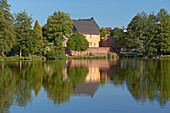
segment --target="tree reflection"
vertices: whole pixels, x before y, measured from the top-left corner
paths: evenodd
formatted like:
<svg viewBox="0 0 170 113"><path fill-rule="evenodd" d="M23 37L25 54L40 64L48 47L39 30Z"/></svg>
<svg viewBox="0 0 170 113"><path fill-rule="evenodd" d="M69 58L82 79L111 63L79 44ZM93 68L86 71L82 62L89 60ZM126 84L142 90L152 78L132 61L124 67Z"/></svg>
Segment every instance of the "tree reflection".
<svg viewBox="0 0 170 113"><path fill-rule="evenodd" d="M11 63L3 62L0 63L0 112L9 112L10 106L25 106L32 101L33 97L33 91L36 97L42 88L42 86L47 93L48 99L55 103L53 104L59 105L64 103L70 101L70 97L75 93L80 94L84 93L86 94L90 94L93 96L99 85L99 81L103 87L110 79L113 80L113 84L116 86L126 84L127 88L131 94L137 101L144 102L147 100L153 101L157 100L162 107L166 104L170 97L170 65L170 61L166 60L136 60L130 59L128 60L119 60L113 63L106 61L82 61L82 64L80 61L76 61L71 64L67 67L64 61L46 62L15 62ZM86 90L81 90L83 86Z"/></svg>
<svg viewBox="0 0 170 113"><path fill-rule="evenodd" d="M134 98L138 101L144 102L148 99L151 101L157 100L160 104L162 106L164 106L170 97L170 76L170 71L168 71L170 66L170 62L166 60L120 60L120 67L117 68L119 69L115 69L117 74L117 76L115 76L112 78L115 85L120 85L124 83L126 83L128 89Z"/></svg>
<svg viewBox="0 0 170 113"><path fill-rule="evenodd" d="M63 74L64 62L56 62L52 63L52 62L50 63L45 63L44 66L46 71L43 78L43 84L44 88L47 92L48 98L54 102L56 104L61 104L70 100L70 96L74 94L73 93L72 83L69 79L63 80ZM51 73L52 72L54 73Z"/></svg>

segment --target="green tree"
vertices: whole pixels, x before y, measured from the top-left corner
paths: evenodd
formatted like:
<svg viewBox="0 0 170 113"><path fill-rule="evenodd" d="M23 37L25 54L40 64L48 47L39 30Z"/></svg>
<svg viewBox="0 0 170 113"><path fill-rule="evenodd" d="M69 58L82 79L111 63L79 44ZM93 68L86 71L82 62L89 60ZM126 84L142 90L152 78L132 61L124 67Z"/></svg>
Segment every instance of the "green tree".
<svg viewBox="0 0 170 113"><path fill-rule="evenodd" d="M69 39L67 43L67 47L69 50L84 51L88 49L89 48L89 44L87 40L84 35L81 34L77 32L76 32L72 34Z"/></svg>
<svg viewBox="0 0 170 113"><path fill-rule="evenodd" d="M0 49L2 57L4 53L4 52L9 51L10 51L15 42L15 33L12 25L13 23L13 17L11 13L10 12L10 6L7 1L8 0L0 0Z"/></svg>
<svg viewBox="0 0 170 113"><path fill-rule="evenodd" d="M156 52L157 50L155 38L156 38L156 18L154 14L152 13L151 13L148 18L148 26L146 39L146 43L145 48L146 46L146 52L147 50L148 54L151 54L151 52Z"/></svg>
<svg viewBox="0 0 170 113"><path fill-rule="evenodd" d="M128 41L129 47L130 49L135 48L139 51L141 51L143 48L143 41L141 40L143 37L143 33L141 25L142 27L142 19L141 14L138 13L132 20L129 24L127 28L128 30L128 37L129 43Z"/></svg>
<svg viewBox="0 0 170 113"><path fill-rule="evenodd" d="M158 22L157 29L157 36L156 34L157 38L156 36L157 44L157 51L160 53L166 53L170 51L170 18L169 18L170 16L166 10L164 9L160 9L160 10L157 15L157 24Z"/></svg>
<svg viewBox="0 0 170 113"><path fill-rule="evenodd" d="M41 51L44 46L43 38L42 34L42 30L41 26L40 26L38 21L36 20L35 24L33 28L34 28L35 36L35 37L37 41L36 40L37 43L35 48L35 52L38 54L41 54Z"/></svg>
<svg viewBox="0 0 170 113"><path fill-rule="evenodd" d="M123 48L127 48L127 43L126 36L126 32L123 32L123 30L119 28L116 27L116 29L115 27L111 33L111 37L116 39L116 41L113 46L114 47L119 49Z"/></svg>
<svg viewBox="0 0 170 113"><path fill-rule="evenodd" d="M36 43L36 41L34 37L34 31L32 29L32 25L31 27L32 21L33 21L31 16L27 16L29 15L24 11L19 12L21 13L15 14L15 22L14 26L15 24L16 38L16 42L15 49L18 53L19 52L21 58L22 54L22 52L24 56L28 56L29 54L34 52L34 48Z"/></svg>
<svg viewBox="0 0 170 113"><path fill-rule="evenodd" d="M49 16L48 19L47 23L43 28L43 35L45 35L48 41L54 43L54 44L56 47L56 51L60 51L58 55L59 56L64 55L64 51L63 46L62 44L65 36L68 37L70 36L68 35L72 33L73 23L73 22L70 17L70 14L69 14L62 12L58 11L58 12L55 11L52 16Z"/></svg>
<svg viewBox="0 0 170 113"><path fill-rule="evenodd" d="M102 27L100 30L100 38L107 36L106 35L106 34L110 34L110 32L106 30L106 29Z"/></svg>

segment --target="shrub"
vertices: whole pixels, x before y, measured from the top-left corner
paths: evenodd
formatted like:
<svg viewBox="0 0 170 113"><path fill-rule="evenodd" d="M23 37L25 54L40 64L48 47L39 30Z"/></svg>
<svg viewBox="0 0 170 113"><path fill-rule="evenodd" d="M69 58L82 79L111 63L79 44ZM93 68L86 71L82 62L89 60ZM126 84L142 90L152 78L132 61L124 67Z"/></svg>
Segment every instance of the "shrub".
<svg viewBox="0 0 170 113"><path fill-rule="evenodd" d="M40 59L40 57L36 55L32 55L31 58L32 61L39 61ZM28 58L28 60L29 60L29 59Z"/></svg>
<svg viewBox="0 0 170 113"><path fill-rule="evenodd" d="M115 57L115 55L112 55L113 60Z"/></svg>
<svg viewBox="0 0 170 113"><path fill-rule="evenodd" d="M89 56L93 56L92 52L90 52Z"/></svg>
<svg viewBox="0 0 170 113"><path fill-rule="evenodd" d="M108 58L111 58L111 54L109 52L107 55Z"/></svg>

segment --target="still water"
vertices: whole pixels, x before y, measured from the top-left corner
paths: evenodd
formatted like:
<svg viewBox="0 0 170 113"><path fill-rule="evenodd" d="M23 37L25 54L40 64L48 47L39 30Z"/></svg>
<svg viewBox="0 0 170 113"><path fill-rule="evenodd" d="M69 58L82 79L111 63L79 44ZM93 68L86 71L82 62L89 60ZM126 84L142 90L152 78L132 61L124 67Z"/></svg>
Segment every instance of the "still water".
<svg viewBox="0 0 170 113"><path fill-rule="evenodd" d="M0 62L0 112L21 113L89 113L135 113L170 113L170 60L162 60L126 59L121 59L119 60L78 60L64 61L42 62Z"/></svg>

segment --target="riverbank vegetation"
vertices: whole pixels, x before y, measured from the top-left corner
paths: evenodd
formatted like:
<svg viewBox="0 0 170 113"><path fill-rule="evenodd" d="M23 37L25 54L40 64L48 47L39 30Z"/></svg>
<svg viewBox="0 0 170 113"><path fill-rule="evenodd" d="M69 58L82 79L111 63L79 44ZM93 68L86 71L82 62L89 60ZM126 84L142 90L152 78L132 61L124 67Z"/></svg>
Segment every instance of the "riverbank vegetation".
<svg viewBox="0 0 170 113"><path fill-rule="evenodd" d="M16 13L12 15L10 11L10 5L9 5L7 0L0 0L0 45L1 57L0 59L6 59L4 60L11 59L18 59L16 60L23 59L29 59L33 57L34 56L41 58L40 59L45 57L49 59L64 59L65 57L65 51L62 44L64 37L70 37L67 35L72 33L73 22L70 18L69 14L58 11L59 12L54 12L53 15L49 16L47 20L47 23L41 28L38 21L36 20L34 27L32 27L33 20L31 16L28 15L26 11L22 11L18 13Z"/></svg>
<svg viewBox="0 0 170 113"><path fill-rule="evenodd" d="M127 29L113 28L115 29L111 32L111 36L114 38L116 38L116 41L113 46L118 49L120 50L122 48L125 54L128 55L128 54L132 55L130 52L135 51L136 54L133 54L136 56L144 56L148 55L150 57L156 56L169 55L170 53L170 16L166 10L164 9L160 9L160 10L156 15L153 13L151 13L148 15L144 12L139 13L133 18L129 24L128 23Z"/></svg>

